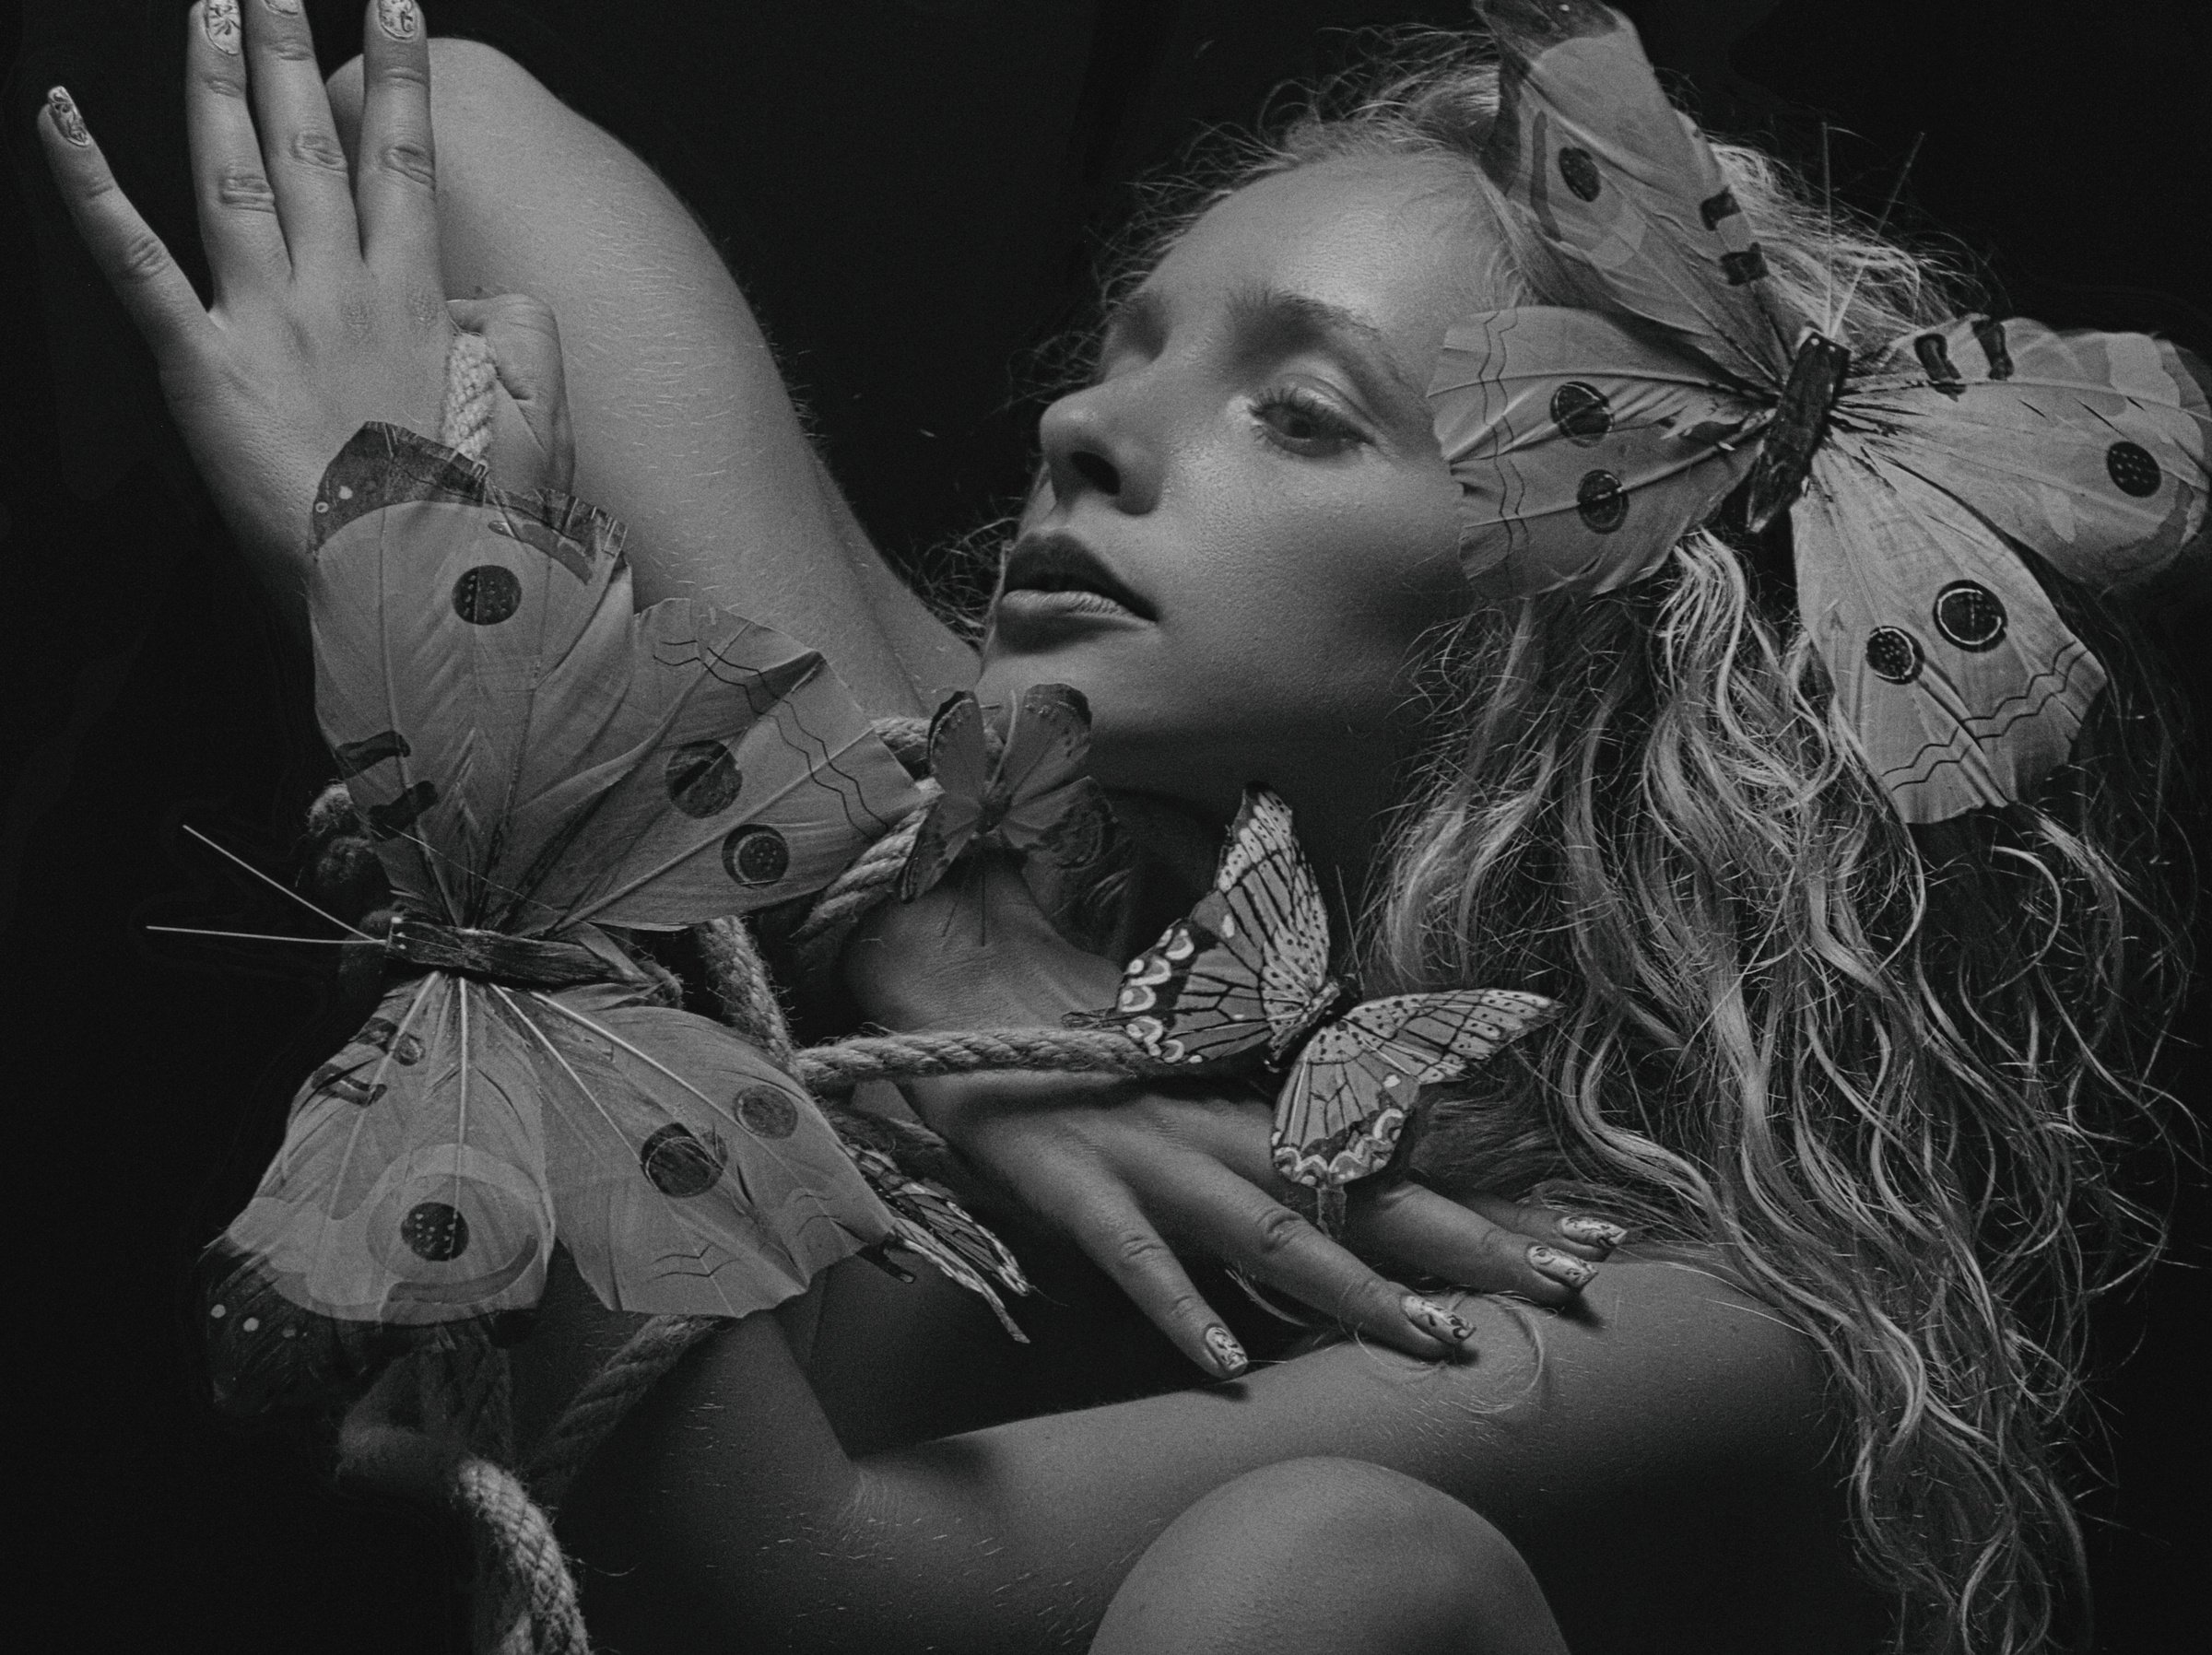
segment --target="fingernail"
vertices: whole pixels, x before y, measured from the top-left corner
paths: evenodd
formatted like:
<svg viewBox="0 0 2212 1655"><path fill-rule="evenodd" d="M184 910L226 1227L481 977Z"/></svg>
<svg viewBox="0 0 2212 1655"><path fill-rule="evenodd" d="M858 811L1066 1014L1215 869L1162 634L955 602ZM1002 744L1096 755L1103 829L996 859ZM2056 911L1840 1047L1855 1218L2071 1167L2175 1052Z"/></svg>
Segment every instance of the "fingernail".
<svg viewBox="0 0 2212 1655"><path fill-rule="evenodd" d="M1416 1295L1407 1294L1401 1302L1406 1318L1423 1331L1446 1343L1463 1344L1471 1341L1476 1333L1473 1325L1452 1309Z"/></svg>
<svg viewBox="0 0 2212 1655"><path fill-rule="evenodd" d="M1248 1356L1239 1341L1224 1326L1214 1324L1208 1326L1204 1334L1204 1344L1218 1370L1226 1378L1235 1378L1243 1373L1249 1366Z"/></svg>
<svg viewBox="0 0 2212 1655"><path fill-rule="evenodd" d="M88 147L90 142L88 133L80 112L70 94L62 86L54 86L47 93L47 104L54 124L67 142L79 147Z"/></svg>
<svg viewBox="0 0 2212 1655"><path fill-rule="evenodd" d="M1577 1215L1561 1218L1556 1227L1563 1236L1577 1242L1610 1250L1625 1242L1629 1232L1621 1226L1589 1215Z"/></svg>
<svg viewBox="0 0 2212 1655"><path fill-rule="evenodd" d="M1597 1273L1596 1266L1541 1244L1530 1246L1526 1255L1532 1267L1539 1273L1573 1289L1582 1289Z"/></svg>
<svg viewBox="0 0 2212 1655"><path fill-rule="evenodd" d="M298 16L301 9L301 0L265 0L265 8L272 13L282 16Z"/></svg>
<svg viewBox="0 0 2212 1655"><path fill-rule="evenodd" d="M389 38L399 41L411 41L418 37L421 31L420 13L414 0L377 0L376 14L380 28Z"/></svg>
<svg viewBox="0 0 2212 1655"><path fill-rule="evenodd" d="M241 27L238 0L206 0L203 11L203 29L208 41L217 50L229 55L239 55L241 50Z"/></svg>

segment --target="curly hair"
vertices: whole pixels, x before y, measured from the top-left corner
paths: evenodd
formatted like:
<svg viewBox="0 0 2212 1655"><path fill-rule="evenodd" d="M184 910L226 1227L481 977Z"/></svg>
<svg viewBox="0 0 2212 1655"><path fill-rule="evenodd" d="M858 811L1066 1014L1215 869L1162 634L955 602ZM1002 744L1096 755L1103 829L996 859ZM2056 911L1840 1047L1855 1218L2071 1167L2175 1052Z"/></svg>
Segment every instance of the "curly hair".
<svg viewBox="0 0 2212 1655"><path fill-rule="evenodd" d="M1568 1007L1557 1030L1431 1112L1418 1164L1442 1187L1541 1190L1613 1212L1652 1237L1698 1245L1801 1332L1824 1356L1844 1435L1851 1511L1861 1566L1891 1600L1897 1649L2025 1652L2086 1631L2086 1579L2068 1484L2067 1420L2082 1384L2086 1305L2151 1262L2160 1238L2155 1216L2124 1196L2120 1156L2156 1131L2162 1097L2147 1077L2185 986L2193 874L2175 818L2181 712L2122 616L2038 568L2055 603L2111 674L2068 765L2027 804L1908 829L1867 769L1795 607L1785 556L1714 522L1690 533L1653 576L1611 593L1555 593L1481 608L1434 634L1423 667L1432 740L1367 893L1358 962L1369 994L1506 982L1550 992ZM1481 37L1419 29L1371 38L1361 70L1320 90L1272 141L1233 140L1161 190L1122 245L1108 297L1138 280L1206 206L1254 180L1325 160L1414 157L1451 163L1502 236L1505 288L1531 303L1591 303L1516 220L1476 160L1498 108L1497 64ZM1755 147L1713 145L1784 301L1810 322L1848 293L1837 335L1861 357L1967 308L1964 278L1808 193L1785 166Z"/></svg>

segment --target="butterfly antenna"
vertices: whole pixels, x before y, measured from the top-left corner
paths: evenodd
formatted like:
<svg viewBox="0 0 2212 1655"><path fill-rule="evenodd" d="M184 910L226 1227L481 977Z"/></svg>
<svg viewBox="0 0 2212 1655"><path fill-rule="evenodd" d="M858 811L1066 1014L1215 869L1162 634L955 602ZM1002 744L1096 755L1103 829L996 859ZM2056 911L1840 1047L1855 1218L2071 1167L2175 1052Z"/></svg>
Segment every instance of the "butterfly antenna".
<svg viewBox="0 0 2212 1655"><path fill-rule="evenodd" d="M1924 130L1916 135L1872 232L1877 238L1883 233L1890 217L1901 196L1902 190L1925 137ZM1853 275L1852 280L1836 312L1836 322L1839 326L1867 265L1863 260Z"/></svg>
<svg viewBox="0 0 2212 1655"><path fill-rule="evenodd" d="M351 946L353 938L313 938L270 933L246 933L202 928L156 924L149 923L143 928L149 932L243 940L253 940L299 944L312 945Z"/></svg>
<svg viewBox="0 0 2212 1655"><path fill-rule="evenodd" d="M324 920L363 941L375 941L365 933L338 918L253 865L208 837L188 825L183 825L183 830L232 862L253 875Z"/></svg>

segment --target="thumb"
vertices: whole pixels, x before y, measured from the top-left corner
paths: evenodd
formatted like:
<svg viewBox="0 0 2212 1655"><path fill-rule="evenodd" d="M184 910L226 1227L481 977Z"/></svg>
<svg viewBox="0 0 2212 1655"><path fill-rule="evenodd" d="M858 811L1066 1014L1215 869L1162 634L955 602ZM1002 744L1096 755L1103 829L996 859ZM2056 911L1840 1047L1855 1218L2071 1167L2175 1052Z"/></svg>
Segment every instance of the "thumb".
<svg viewBox="0 0 2212 1655"><path fill-rule="evenodd" d="M542 487L567 492L573 481L574 453L559 327L551 308L527 295L512 294L482 299L448 300L449 312L457 326L482 335L491 354L496 379L490 442L485 457L499 486L518 491Z"/></svg>

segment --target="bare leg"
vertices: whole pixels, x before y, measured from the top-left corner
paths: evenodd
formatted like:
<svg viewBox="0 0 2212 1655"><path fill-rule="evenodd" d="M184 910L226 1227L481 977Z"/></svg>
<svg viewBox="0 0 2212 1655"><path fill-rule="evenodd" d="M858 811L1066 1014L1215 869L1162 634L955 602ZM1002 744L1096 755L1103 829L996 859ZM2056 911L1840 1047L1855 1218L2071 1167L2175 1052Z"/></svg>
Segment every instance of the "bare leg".
<svg viewBox="0 0 2212 1655"><path fill-rule="evenodd" d="M1565 1655L1566 1646L1530 1567L1500 1532L1472 1509L1411 1477L1362 1461L1310 1457L1245 1473L1195 1502L1147 1548L1112 1601L1090 1649L1091 1655L1271 1655L1287 1648L1319 1655Z"/></svg>
<svg viewBox="0 0 2212 1655"><path fill-rule="evenodd" d="M628 522L641 603L685 593L721 603L822 650L872 712L920 712L939 689L972 682L973 659L883 564L806 438L770 349L736 285L686 209L641 160L565 106L510 58L479 43L432 41L433 104L444 272L449 297L524 292L550 305L559 323L577 446L576 491ZM358 58L330 80L333 107L349 151L358 135L361 76Z"/></svg>

